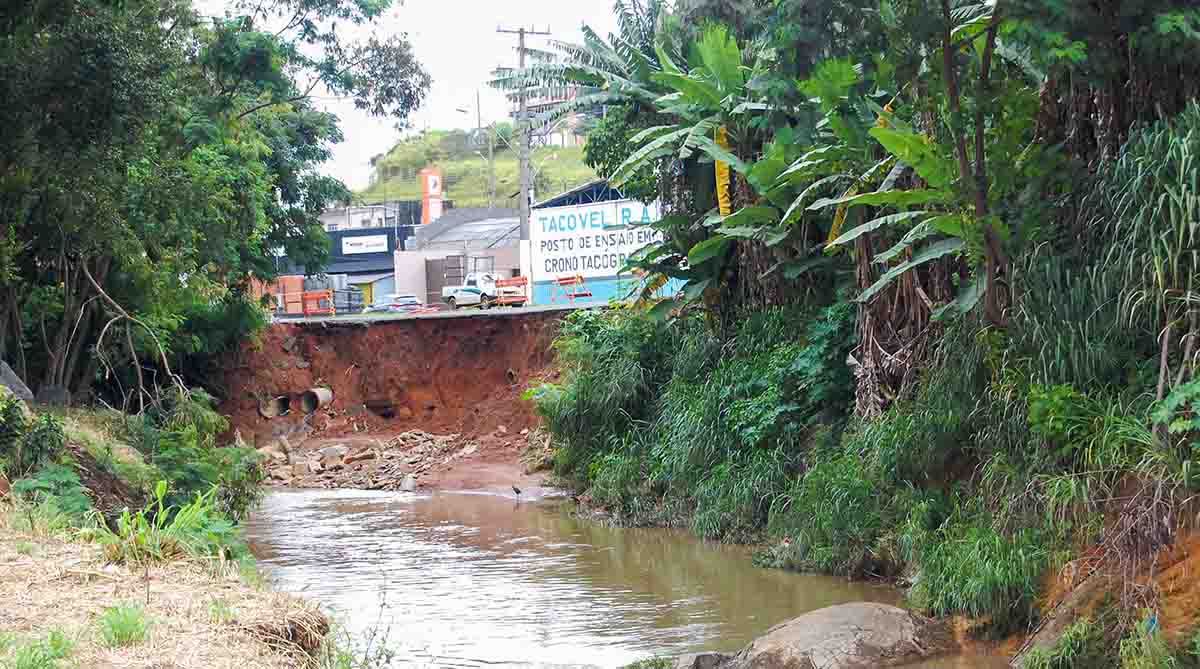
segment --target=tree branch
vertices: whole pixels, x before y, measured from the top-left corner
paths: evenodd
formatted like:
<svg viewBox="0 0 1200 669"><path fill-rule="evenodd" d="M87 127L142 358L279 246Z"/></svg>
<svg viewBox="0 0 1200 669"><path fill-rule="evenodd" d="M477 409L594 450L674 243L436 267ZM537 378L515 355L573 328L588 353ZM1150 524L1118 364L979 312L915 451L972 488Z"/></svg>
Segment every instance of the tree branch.
<svg viewBox="0 0 1200 669"><path fill-rule="evenodd" d="M84 262L81 266L85 275L100 296L118 313L118 317L110 320L101 333L96 345L98 351L103 344L104 337L108 329L116 320L125 319L140 326L147 331L157 347L161 363L166 374L182 392L186 393L187 389L181 378L172 372L164 347L155 332L145 323L129 314L123 307L107 294L94 278Z"/></svg>

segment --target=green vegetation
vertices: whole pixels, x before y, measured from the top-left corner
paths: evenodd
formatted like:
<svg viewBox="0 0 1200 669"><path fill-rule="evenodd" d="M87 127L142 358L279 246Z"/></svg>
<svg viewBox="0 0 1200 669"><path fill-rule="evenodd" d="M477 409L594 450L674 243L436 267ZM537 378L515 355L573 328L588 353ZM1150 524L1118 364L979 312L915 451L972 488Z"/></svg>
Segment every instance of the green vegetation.
<svg viewBox="0 0 1200 669"><path fill-rule="evenodd" d="M213 501L216 489L196 497L194 501L178 508L163 506L167 488L165 480L156 488L154 505L132 514L127 508L117 519L115 531L100 525L98 541L105 547L106 558L115 563L135 563L147 561L167 561L181 556L206 557L222 553L228 547L236 544L237 537L232 522L221 516Z"/></svg>
<svg viewBox="0 0 1200 669"><path fill-rule="evenodd" d="M145 642L153 620L171 619L161 632L174 643L210 643L211 627L236 621L235 604L261 615L282 617L271 624L315 631L302 640L266 638L269 645L290 649L275 666L291 665L299 654L307 654L318 667L326 656L340 658L337 667L385 666L386 648L374 647L372 665L361 650L339 638L320 636L329 623L321 612L255 589L263 583L236 525L261 494L262 475L253 449L220 446L216 438L228 428L204 393L175 393L158 407L135 417L110 410L74 410L22 416L21 431L13 421L0 422L9 443L39 444L39 465L12 483L13 494L0 501L0 533L20 558L9 565L15 569L46 569L42 562L56 561L51 570L80 569L83 562L94 560L96 569L119 564L117 573L152 574L210 604L194 611L163 610L146 584L146 604L112 603L117 591L109 581L73 583L72 588L93 589L87 600L98 622L75 630L80 658L66 658L72 648L58 632L36 643L0 636L0 667L29 667L38 669L89 664L104 648L123 649ZM263 644L257 633L241 631L238 645ZM140 593L141 581L120 584L122 589ZM62 622L52 608L42 613L57 624ZM91 457L96 461L84 468L78 463ZM44 589L62 587L50 582Z"/></svg>
<svg viewBox="0 0 1200 669"><path fill-rule="evenodd" d="M628 311L574 313L567 319L557 346L560 363L570 371L570 382L564 386L545 385L531 391L550 430L560 441L555 463L556 472L590 486L595 501L639 521L675 522L682 511L690 515L693 529L704 537L749 539L764 526L770 507L801 463L793 455L808 438L831 440L841 428L845 415L833 408L851 387L847 369L829 363L843 358L853 343L853 309L842 302L807 315L781 310L756 314L746 320L725 347L696 317L662 324ZM808 321L807 332L788 329L793 321Z"/></svg>
<svg viewBox="0 0 1200 669"><path fill-rule="evenodd" d="M369 188L354 195L357 201L372 203L387 200L419 200L422 194L417 172L426 167L436 167L443 171L445 194L458 207L486 207L488 203L490 178L486 144L481 148L470 143L463 131L429 131L418 137L401 141L376 163L376 172L384 176ZM595 179L597 174L585 163L583 147L538 147L531 152L531 164L535 177L535 192L538 199L545 199ZM517 152L498 141L495 154L496 192L495 206L500 207L514 207L517 199L514 195L520 188Z"/></svg>
<svg viewBox="0 0 1200 669"><path fill-rule="evenodd" d="M126 647L140 644L144 642L149 632L150 623L141 607L133 604L123 604L106 609L99 621L100 633L105 645L112 648Z"/></svg>
<svg viewBox="0 0 1200 669"><path fill-rule="evenodd" d="M209 616L211 621L218 624L224 624L234 622L237 618L236 613L224 599L213 599L209 605Z"/></svg>
<svg viewBox="0 0 1200 669"><path fill-rule="evenodd" d="M55 669L61 665L60 661L70 657L75 644L60 630L53 630L43 639L21 644L16 643L10 639L8 643L0 643L0 659L6 669ZM8 649L7 658L2 654Z"/></svg>
<svg viewBox="0 0 1200 669"><path fill-rule="evenodd" d="M218 358L266 323L263 309L250 298L252 282L276 276L276 248L315 273L328 261L329 245L318 218L323 209L351 196L344 184L317 171L343 136L335 116L319 110L311 95L319 89L347 98L371 114L402 121L422 103L430 81L404 36L351 38L345 25L369 26L389 12L390 0L234 0L214 9L194 7L190 0L75 0L53 4L21 3L0 13L0 87L8 101L0 115L0 271L0 355L35 392L60 401L72 396L85 405L95 398L134 413L161 405L171 388L209 384Z"/></svg>
<svg viewBox="0 0 1200 669"><path fill-rule="evenodd" d="M771 4L698 2L674 12L657 3L618 2L622 31L606 40L586 30L583 43L561 47L566 66L537 64L493 82L500 88L574 83L608 106L613 124L596 150L604 177L641 189L650 177L668 215L654 225L664 236L629 262L645 277L642 298L631 308L570 317L556 345L565 377L530 392L556 443L556 471L627 522L686 523L703 537L765 542L756 559L764 565L897 580L908 586L911 604L933 615L971 617L979 634L1026 633L1041 620L1047 578L1069 563L1108 573L1119 586L1105 616L1076 623L1036 666L1189 666L1187 643L1161 632L1173 595L1145 586L1155 560L1186 530L1187 502L1197 491L1200 306L1196 245L1200 235L1200 88L1191 83L1200 72L1179 50L1200 46L1200 11L1184 2L1000 2L783 0ZM682 281L683 289L665 301L651 298L667 279ZM1142 103L1122 107L1107 96L1138 89Z"/></svg>

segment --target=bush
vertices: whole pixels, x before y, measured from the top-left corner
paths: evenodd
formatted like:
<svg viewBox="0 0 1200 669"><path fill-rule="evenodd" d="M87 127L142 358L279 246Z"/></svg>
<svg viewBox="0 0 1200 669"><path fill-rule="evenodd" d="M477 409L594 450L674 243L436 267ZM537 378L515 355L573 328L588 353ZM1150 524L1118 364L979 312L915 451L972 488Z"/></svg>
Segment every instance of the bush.
<svg viewBox="0 0 1200 669"><path fill-rule="evenodd" d="M47 505L65 516L74 523L80 523L92 509L92 503L76 472L69 465L59 464L48 464L31 477L17 481L13 485L13 490L25 500L35 505Z"/></svg>
<svg viewBox="0 0 1200 669"><path fill-rule="evenodd" d="M135 513L125 510L117 520L115 531L100 525L98 540L104 547L106 557L109 561L123 563L161 562L186 556L197 557L209 557L223 554L227 551L244 552L234 524L221 514L215 499L216 488L204 494L198 494L191 502L180 507L166 506L164 502L167 492L166 482L160 482L155 491L155 500L150 506Z"/></svg>
<svg viewBox="0 0 1200 669"><path fill-rule="evenodd" d="M863 460L855 455L845 455L835 459L815 464L772 512L771 533L789 539L789 549L777 557L776 566L855 575L884 574L894 572L894 566L881 564L873 550L884 529L884 507L886 495L866 471Z"/></svg>
<svg viewBox="0 0 1200 669"><path fill-rule="evenodd" d="M22 401L6 390L0 392L0 467L7 473L10 478L16 478L26 473L26 466L19 454L22 438L27 428L26 410Z"/></svg>
<svg viewBox="0 0 1200 669"><path fill-rule="evenodd" d="M228 422L213 409L211 398L200 390L176 396L163 413L148 412L142 416L130 418L126 426L126 435L133 444L170 483L166 501L167 506L179 506L189 503L197 494L206 494L215 487L215 501L219 511L232 519L240 519L261 497L265 476L259 464L259 455L252 448L220 447L216 441L228 428Z"/></svg>
<svg viewBox="0 0 1200 669"><path fill-rule="evenodd" d="M100 619L100 632L103 645L112 648L127 647L137 645L145 641L149 630L150 624L143 609L139 606L131 604L125 604L106 608Z"/></svg>
<svg viewBox="0 0 1200 669"><path fill-rule="evenodd" d="M60 630L52 630L45 639L17 646L12 650L8 660L3 666L13 669L56 669L59 665L59 661L68 657L74 649L74 642L70 639Z"/></svg>
<svg viewBox="0 0 1200 669"><path fill-rule="evenodd" d="M694 324L662 325L632 311L577 311L565 320L555 347L568 380L562 385L545 385L529 393L556 442L555 471L562 475L587 482L593 458L607 450L610 444L622 442L633 431L653 418L656 407L657 391L663 382L675 344L672 336L694 328Z"/></svg>
<svg viewBox="0 0 1200 669"><path fill-rule="evenodd" d="M1157 623L1157 617L1148 613L1139 623L1133 626L1119 644L1120 669L1174 669L1179 663Z"/></svg>
<svg viewBox="0 0 1200 669"><path fill-rule="evenodd" d="M949 520L919 554L920 576L911 593L914 602L937 615L963 614L971 617L989 619L988 627L1000 634L1011 632L1031 620L1035 613L1035 602L1044 570L1048 567L1050 558L1045 537L1033 528L1018 531L1012 537L999 534L984 517Z"/></svg>
<svg viewBox="0 0 1200 669"><path fill-rule="evenodd" d="M802 470L805 445L816 435L835 440L852 400L853 378L844 360L853 343L854 305L840 303L813 313L780 309L746 316L730 340L721 342L700 318L688 317L664 324L635 311L580 312L569 317L555 346L567 377L561 385L545 385L530 393L556 442L556 471L588 487L594 500L640 522L649 518L672 523L683 519L663 514L690 510L692 530L707 538L750 539L765 526L772 503L787 487L789 478Z"/></svg>
<svg viewBox="0 0 1200 669"><path fill-rule="evenodd" d="M1030 652L1024 664L1025 669L1102 669L1113 666L1112 659L1108 655L1102 626L1087 618L1083 618L1071 624L1056 643L1049 649L1035 649Z"/></svg>
<svg viewBox="0 0 1200 669"><path fill-rule="evenodd" d="M62 452L65 444L65 438L61 421L54 416L46 414L30 419L23 402L10 393L4 392L0 394L0 471L6 472L10 478L19 478L28 475L47 463Z"/></svg>

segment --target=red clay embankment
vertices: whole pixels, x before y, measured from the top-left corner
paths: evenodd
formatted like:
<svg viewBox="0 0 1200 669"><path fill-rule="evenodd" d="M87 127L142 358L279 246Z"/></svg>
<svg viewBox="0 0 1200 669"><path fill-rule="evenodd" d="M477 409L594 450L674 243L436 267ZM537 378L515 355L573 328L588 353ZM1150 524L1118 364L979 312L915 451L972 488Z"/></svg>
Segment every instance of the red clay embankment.
<svg viewBox="0 0 1200 669"><path fill-rule="evenodd" d="M551 346L564 312L509 313L496 312L468 317L437 319L404 319L358 322L279 323L271 325L256 341L248 342L227 362L221 411L244 440L260 449L286 436L293 446L305 442L305 450L355 436L386 438L414 429L434 434L456 434L480 445L476 465L502 462L516 466L519 432L536 427L537 420L531 403L519 399L523 391L546 374L553 357ZM304 391L320 387L332 389L333 401L307 416L300 406ZM261 410L282 396L288 413L271 419Z"/></svg>

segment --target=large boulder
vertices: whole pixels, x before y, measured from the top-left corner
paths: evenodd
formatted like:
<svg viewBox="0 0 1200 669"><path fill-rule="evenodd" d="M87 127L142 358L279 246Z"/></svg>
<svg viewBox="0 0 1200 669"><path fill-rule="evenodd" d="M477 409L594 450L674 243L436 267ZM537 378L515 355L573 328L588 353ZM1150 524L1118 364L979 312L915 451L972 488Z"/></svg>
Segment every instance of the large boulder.
<svg viewBox="0 0 1200 669"><path fill-rule="evenodd" d="M712 652L685 655L677 658L674 663L673 669L721 669L724 664L729 660L731 656L725 654Z"/></svg>
<svg viewBox="0 0 1200 669"><path fill-rule="evenodd" d="M23 381L11 368L7 363L0 361L0 386L6 387L9 390L18 398L28 403L34 402L34 395Z"/></svg>
<svg viewBox="0 0 1200 669"><path fill-rule="evenodd" d="M947 626L896 607L873 603L851 603L820 609L778 625L721 665L721 669L860 669L901 666L949 652L954 648L954 637Z"/></svg>

